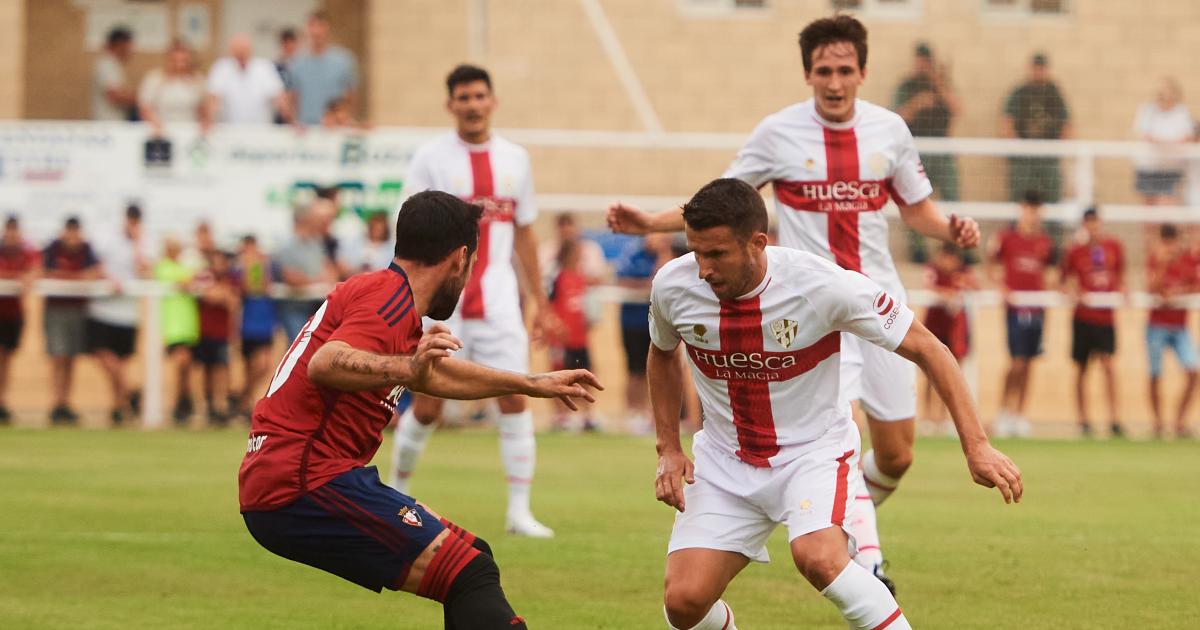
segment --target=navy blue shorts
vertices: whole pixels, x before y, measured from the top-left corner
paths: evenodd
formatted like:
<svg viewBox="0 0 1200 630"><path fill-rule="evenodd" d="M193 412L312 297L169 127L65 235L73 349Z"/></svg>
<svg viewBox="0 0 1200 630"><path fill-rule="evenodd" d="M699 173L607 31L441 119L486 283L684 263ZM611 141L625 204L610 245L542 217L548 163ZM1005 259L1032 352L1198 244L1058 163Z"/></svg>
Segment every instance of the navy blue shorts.
<svg viewBox="0 0 1200 630"><path fill-rule="evenodd" d="M320 569L377 592L385 588L399 591L413 562L446 527L434 516L412 498L397 491L381 482L376 468L372 466L349 471L303 496L290 505L271 511L252 511L242 513L248 530L263 547L282 557Z"/></svg>
<svg viewBox="0 0 1200 630"><path fill-rule="evenodd" d="M1044 313L1040 311L1032 311L1009 308L1006 311L1007 340L1009 355L1014 358L1033 358L1039 356L1042 352L1042 344Z"/></svg>

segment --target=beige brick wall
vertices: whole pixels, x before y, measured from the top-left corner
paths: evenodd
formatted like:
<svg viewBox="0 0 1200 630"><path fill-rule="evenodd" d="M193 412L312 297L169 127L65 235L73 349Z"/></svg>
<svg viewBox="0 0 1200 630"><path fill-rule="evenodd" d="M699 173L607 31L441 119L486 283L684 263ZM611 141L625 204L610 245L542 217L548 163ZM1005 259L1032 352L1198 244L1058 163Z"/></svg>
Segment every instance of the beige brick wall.
<svg viewBox="0 0 1200 630"><path fill-rule="evenodd" d="M1078 137L1093 139L1128 139L1134 111L1164 74L1179 77L1191 104L1200 112L1200 74L1191 70L1200 53L1200 1L1158 0L1149 3L1074 2L1071 16L1005 20L980 14L979 3L962 0L924 0L923 18L892 21L861 15L871 32L868 78L861 96L886 105L910 63L913 43L928 40L939 56L949 61L954 84L964 105L953 129L955 136L996 136L1001 106L1008 91L1023 79L1032 52L1044 49L1071 108ZM807 96L796 39L799 29L811 19L828 13L829 0L775 1L766 13L719 18L684 16L676 0L600 0L663 125L670 131L748 132L765 114ZM502 105L497 125L638 130L641 125L578 2L567 0L492 0L488 2L488 51L482 62L493 71ZM370 41L376 55L370 73L377 91L370 107L376 124L449 124L442 107L444 73L467 55L467 17L474 0L373 2ZM572 192L619 189L633 193L675 193L715 173L729 156L714 160L704 155L702 168L690 154L628 152L611 168L607 163L613 152L573 152L558 149L536 151L539 186L545 191ZM963 193L973 198L996 198L1003 189L1003 168L1000 160L973 160L963 168ZM1100 166L1098 196L1109 201L1133 201L1129 164L1113 162Z"/></svg>
<svg viewBox="0 0 1200 630"><path fill-rule="evenodd" d="M23 68L25 26L24 9L24 0L0 0L0 87L0 119L12 119L21 118L24 87Z"/></svg>

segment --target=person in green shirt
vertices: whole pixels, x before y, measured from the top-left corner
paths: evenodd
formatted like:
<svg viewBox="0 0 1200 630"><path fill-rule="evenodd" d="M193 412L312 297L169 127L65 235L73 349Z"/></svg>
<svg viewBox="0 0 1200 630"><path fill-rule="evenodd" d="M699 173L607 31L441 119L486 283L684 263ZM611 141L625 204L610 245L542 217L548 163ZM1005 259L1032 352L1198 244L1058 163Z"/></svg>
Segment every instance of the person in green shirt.
<svg viewBox="0 0 1200 630"><path fill-rule="evenodd" d="M169 285L172 289L161 299L160 310L162 337L171 363L176 373L176 392L172 415L176 425L184 425L195 409L190 391L190 376L193 348L199 340L199 318L197 302L190 288L195 271L181 261L182 247L176 239L167 239L164 244L164 257L155 265L154 278Z"/></svg>
<svg viewBox="0 0 1200 630"><path fill-rule="evenodd" d="M1002 133L1005 137L1035 139L1066 139L1072 137L1069 112L1059 89L1049 74L1047 57L1041 52L1032 57L1028 79L1009 93L1001 123ZM1062 193L1059 157L1010 157L1009 161L1009 192L1011 201L1020 201L1029 190L1037 191L1046 202L1059 202Z"/></svg>

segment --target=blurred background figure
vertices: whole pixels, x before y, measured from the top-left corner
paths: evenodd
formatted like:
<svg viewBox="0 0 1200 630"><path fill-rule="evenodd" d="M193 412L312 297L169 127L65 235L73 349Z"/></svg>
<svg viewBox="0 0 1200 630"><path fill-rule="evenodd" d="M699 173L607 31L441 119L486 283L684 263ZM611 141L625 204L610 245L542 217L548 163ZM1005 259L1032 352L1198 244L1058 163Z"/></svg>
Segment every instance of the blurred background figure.
<svg viewBox="0 0 1200 630"><path fill-rule="evenodd" d="M241 290L241 316L240 339L244 378L235 412L249 419L256 399L262 394L260 387L264 379L271 371L273 358L271 353L276 322L275 302L270 293L273 280L270 261L260 248L255 236L246 236L242 240L234 271Z"/></svg>
<svg viewBox="0 0 1200 630"><path fill-rule="evenodd" d="M1197 260L1175 226L1171 224L1163 224L1160 228L1160 243L1147 262L1148 289L1163 302L1150 311L1146 332L1147 353L1149 366L1149 395L1153 422L1152 431L1155 438L1163 438L1164 430L1160 380L1165 350L1171 348L1186 377L1174 418L1174 429L1177 438L1191 438L1191 433L1187 425L1189 408L1197 382L1197 358L1196 349L1187 327L1188 310L1178 305L1171 305L1171 301L1184 294L1198 289Z"/></svg>
<svg viewBox="0 0 1200 630"><path fill-rule="evenodd" d="M210 120L205 98L205 80L198 70L193 50L181 41L175 41L168 50L163 67L152 70L143 78L138 90L138 104L141 118L151 126L155 136L163 135L163 125L170 123L199 123L204 130L208 127Z"/></svg>
<svg viewBox="0 0 1200 630"><path fill-rule="evenodd" d="M320 11L311 14L307 20L308 48L295 56L286 67L289 90L298 122L307 126L319 125L330 103L344 100L350 112L356 110L357 64L352 54L342 47L331 42L329 17Z"/></svg>
<svg viewBox="0 0 1200 630"><path fill-rule="evenodd" d="M281 30L278 36L278 50L274 65L284 87L285 93L286 107L293 114L289 120L277 112L274 121L277 125L295 122L294 113L294 103L286 95L292 91L292 82L288 69L289 65L299 51L299 41L295 29L289 27Z"/></svg>
<svg viewBox="0 0 1200 630"><path fill-rule="evenodd" d="M585 303L591 281L583 269L581 244L579 240L565 240L560 245L547 292L551 307L562 325L556 329L548 332L546 336L553 370L572 369L591 369L588 337L591 325ZM579 404L579 414L574 413L560 401L556 401L552 427L561 430L578 427L587 432L599 430L599 426L592 416L591 405L584 402Z"/></svg>
<svg viewBox="0 0 1200 630"><path fill-rule="evenodd" d="M133 34L128 28L116 27L109 31L103 51L98 55L92 72L91 99L92 119L103 121L137 120L137 94L131 87L126 74L126 68L133 51Z"/></svg>
<svg viewBox="0 0 1200 630"><path fill-rule="evenodd" d="M1047 271L1055 262L1054 242L1044 229L1041 216L1042 200L1037 191L1028 191L1019 208L1019 217L1015 225L998 233L992 241L987 272L992 284L999 287L1004 297L1006 338L1010 361L1004 377L998 414L992 428L999 437L1026 436L1032 432L1025 413L1033 361L1042 354L1045 307L1028 304L1015 299L1012 293L1044 291L1047 287Z"/></svg>
<svg viewBox="0 0 1200 630"><path fill-rule="evenodd" d="M197 302L193 294L194 269L185 264L182 257L184 249L181 243L173 238L166 238L163 247L163 257L157 262L154 272L155 279L167 285L171 289L160 301L161 330L163 341L176 381L175 395L171 414L176 426L185 426L195 410L191 389L190 377L193 349L199 340L199 318Z"/></svg>
<svg viewBox="0 0 1200 630"><path fill-rule="evenodd" d="M1085 378L1092 357L1099 362L1104 381L1110 431L1113 437L1124 437L1124 430L1119 420L1117 396L1118 390L1112 356L1116 352L1115 308L1108 304L1092 305L1091 301L1106 294L1111 298L1119 296L1124 290L1124 275L1125 263L1123 249L1119 241L1105 234L1096 208L1089 208L1083 215L1081 237L1083 241L1068 250L1064 255L1062 263L1063 286L1075 303L1072 326L1071 356L1076 366L1076 402L1080 434L1085 437L1091 436Z"/></svg>
<svg viewBox="0 0 1200 630"><path fill-rule="evenodd" d="M672 258L670 234L657 233L631 240L615 262L615 272L618 286L628 290L630 297L620 304L620 319L622 340L628 377L625 392L626 430L636 434L643 434L651 431L646 364L650 341L648 324L649 312L649 291L654 274L664 264Z"/></svg>
<svg viewBox="0 0 1200 630"><path fill-rule="evenodd" d="M353 274L387 268L394 256L394 242L388 214L383 211L369 214L366 220L365 233L360 241L344 248L339 248L340 267L346 270L347 274Z"/></svg>
<svg viewBox="0 0 1200 630"><path fill-rule="evenodd" d="M1004 114L1001 121L1001 135L1005 137L1028 139L1067 139L1072 137L1069 111L1059 88L1050 75L1047 55L1038 52L1031 58L1028 79L1010 92L1003 109ZM1062 181L1059 157L1012 157L1008 159L1009 169L1008 178L1011 201L1020 201L1027 191L1036 190L1044 202L1054 203L1060 201L1062 193Z"/></svg>
<svg viewBox="0 0 1200 630"><path fill-rule="evenodd" d="M140 398L128 384L126 370L130 358L135 353L141 309L140 298L126 295L131 282L151 276L153 257L143 236L142 211L138 205L132 204L126 208L123 225L113 233L97 240L96 251L103 266L104 274L115 294L111 296L92 298L87 306L87 323L88 351L94 355L108 379L112 393L110 419L115 426L135 417L138 411Z"/></svg>
<svg viewBox="0 0 1200 630"><path fill-rule="evenodd" d="M935 292L937 303L927 309L923 322L931 333L949 348L960 364L970 352L970 332L963 292L978 289L978 283L967 264L963 252L951 243L942 243L926 269L925 288ZM925 380L924 401L927 419L932 423L932 430L951 436L956 435L956 431L940 398L933 389L931 381Z"/></svg>
<svg viewBox="0 0 1200 630"><path fill-rule="evenodd" d="M1172 149L1196 140L1196 123L1187 105L1182 102L1182 89L1175 78L1163 78L1152 100L1142 104L1138 109L1134 123L1134 129L1138 138L1154 145L1152 152L1136 160L1136 188L1146 205L1174 205L1180 202L1179 188L1187 165L1186 160L1172 155Z"/></svg>
<svg viewBox="0 0 1200 630"><path fill-rule="evenodd" d="M20 287L17 292L0 296L0 425L8 424L12 417L7 398L12 356L19 346L25 320L23 300ZM28 244L23 237L18 218L10 215L5 222L3 234L0 238L0 279L27 283L38 268L39 252Z"/></svg>
<svg viewBox="0 0 1200 630"><path fill-rule="evenodd" d="M233 327L233 319L239 303L239 294L228 253L217 250L207 253L207 266L196 277L193 284L198 295L199 339L193 351L193 357L203 370L202 378L206 412L209 426L223 427L228 425L237 402L230 394L229 349Z"/></svg>
<svg viewBox="0 0 1200 630"><path fill-rule="evenodd" d="M50 419L53 424L76 424L80 417L69 405L76 356L86 351L86 314L88 298L50 295L45 299L43 313L47 351L51 359L52 373L53 401ZM84 238L80 221L75 217L70 217L66 221L60 236L49 244L43 252L43 276L49 279L64 280L93 280L101 277L102 269L92 247Z"/></svg>
<svg viewBox="0 0 1200 630"><path fill-rule="evenodd" d="M247 34L237 34L229 42L229 56L220 58L212 65L207 78L208 109L215 121L228 124L257 125L271 124L277 115L288 121L292 117L282 78L273 63L265 58L254 56L253 43Z"/></svg>
<svg viewBox="0 0 1200 630"><path fill-rule="evenodd" d="M319 308L323 298L309 296L305 292L311 292L313 285L337 282L338 275L328 251L323 235L327 233L330 212L333 202L328 199L318 197L298 211L294 218L294 232L292 238L283 244L273 259L279 270L280 278L296 296L280 299L277 303L277 314L288 341L295 339L311 315Z"/></svg>

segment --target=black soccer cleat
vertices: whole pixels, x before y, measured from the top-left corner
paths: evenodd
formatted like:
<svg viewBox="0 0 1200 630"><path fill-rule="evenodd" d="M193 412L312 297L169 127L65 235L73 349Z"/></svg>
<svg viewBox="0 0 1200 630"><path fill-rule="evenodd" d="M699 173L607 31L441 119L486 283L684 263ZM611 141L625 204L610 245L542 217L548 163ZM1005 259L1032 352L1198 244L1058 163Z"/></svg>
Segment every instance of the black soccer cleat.
<svg viewBox="0 0 1200 630"><path fill-rule="evenodd" d="M872 571L873 575L887 588L894 598L896 595L896 590L894 582L885 574L885 565L887 565L886 559L883 563L875 565Z"/></svg>

